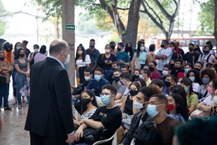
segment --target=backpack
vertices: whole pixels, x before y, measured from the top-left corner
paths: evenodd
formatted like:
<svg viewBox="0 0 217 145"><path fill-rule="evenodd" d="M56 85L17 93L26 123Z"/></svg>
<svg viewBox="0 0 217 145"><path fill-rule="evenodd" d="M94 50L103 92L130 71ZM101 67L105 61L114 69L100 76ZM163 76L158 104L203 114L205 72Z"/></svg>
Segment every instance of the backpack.
<svg viewBox="0 0 217 145"><path fill-rule="evenodd" d="M148 121L147 121L143 123L136 129L134 134L135 142L136 145L159 145L160 143L160 139L159 134L157 130L154 126L152 122Z"/></svg>
<svg viewBox="0 0 217 145"><path fill-rule="evenodd" d="M33 58L32 59L30 62L30 66L32 66L34 63L34 58L37 53L33 53L29 55Z"/></svg>

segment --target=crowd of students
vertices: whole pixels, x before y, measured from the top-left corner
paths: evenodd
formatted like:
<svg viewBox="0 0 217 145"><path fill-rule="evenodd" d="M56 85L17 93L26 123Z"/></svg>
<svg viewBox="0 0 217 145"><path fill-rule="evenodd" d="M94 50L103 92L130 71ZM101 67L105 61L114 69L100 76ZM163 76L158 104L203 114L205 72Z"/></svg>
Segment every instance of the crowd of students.
<svg viewBox="0 0 217 145"><path fill-rule="evenodd" d="M163 39L161 47L155 54L155 45L150 45L149 49L145 48L145 44L143 40L138 41L137 48L132 48L132 43L127 43L125 47L121 42L117 44L117 50L114 41L105 46L105 53L101 54L95 47L93 38L90 42L90 47L86 51L82 45L78 46L76 54L76 63L77 77L80 81L80 85L74 89L73 95L78 95L78 98L75 102L75 107L82 116L92 114L95 108L106 105L101 94L103 86L110 84L116 88L117 93L114 99L117 106L120 106L122 114L121 125L118 130L118 143L125 145L132 144L138 145L147 143L156 144L160 143L165 145L172 144L172 139L175 127L180 124L184 124L189 120L196 118L209 118L216 115L217 97L217 82L216 78L217 62L215 51L210 41L203 45L202 52L199 46L189 43L189 51L185 53L179 46L179 42L169 42ZM85 94L87 89L93 95L89 95L87 102L83 95L79 96L83 89ZM149 127L154 132L150 135L148 131L144 131ZM143 134L148 134L146 139ZM94 103L94 109L90 107Z"/></svg>

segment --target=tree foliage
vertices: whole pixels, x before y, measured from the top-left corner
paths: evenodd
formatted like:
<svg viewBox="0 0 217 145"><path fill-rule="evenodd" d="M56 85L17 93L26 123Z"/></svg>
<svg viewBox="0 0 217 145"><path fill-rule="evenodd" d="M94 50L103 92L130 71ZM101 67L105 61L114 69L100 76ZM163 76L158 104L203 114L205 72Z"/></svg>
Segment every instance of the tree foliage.
<svg viewBox="0 0 217 145"><path fill-rule="evenodd" d="M0 1L0 36L4 34L5 32L6 23L4 17L5 16L7 12L3 5L1 0Z"/></svg>
<svg viewBox="0 0 217 145"><path fill-rule="evenodd" d="M201 3L200 4L201 10L200 8L199 17L200 25L199 30L199 34L202 35L208 35L213 34L214 30L214 26L215 8L214 0L208 0L207 2Z"/></svg>

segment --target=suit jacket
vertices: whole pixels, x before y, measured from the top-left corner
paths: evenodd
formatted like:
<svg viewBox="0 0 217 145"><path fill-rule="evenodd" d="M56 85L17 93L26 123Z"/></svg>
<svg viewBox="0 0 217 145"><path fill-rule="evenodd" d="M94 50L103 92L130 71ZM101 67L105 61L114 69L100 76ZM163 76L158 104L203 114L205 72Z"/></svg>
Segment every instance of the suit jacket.
<svg viewBox="0 0 217 145"><path fill-rule="evenodd" d="M74 130L71 102L71 94L70 85L67 72L61 65L58 61L52 58L46 58L46 60L35 64L31 67L30 80L30 101L28 113L26 122L25 129L33 133L37 134L41 136L52 137L66 137L66 135L70 133Z"/></svg>

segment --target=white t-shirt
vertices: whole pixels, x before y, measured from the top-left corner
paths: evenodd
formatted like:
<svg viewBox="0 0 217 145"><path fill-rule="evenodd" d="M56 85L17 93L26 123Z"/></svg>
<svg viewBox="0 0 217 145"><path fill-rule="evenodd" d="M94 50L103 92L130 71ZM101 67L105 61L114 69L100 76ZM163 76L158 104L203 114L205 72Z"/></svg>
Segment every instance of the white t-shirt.
<svg viewBox="0 0 217 145"><path fill-rule="evenodd" d="M89 55L86 55L85 60L84 62L82 59L77 59L76 62L76 66L79 67L85 67L86 65L91 63L91 60Z"/></svg>
<svg viewBox="0 0 217 145"><path fill-rule="evenodd" d="M195 92L199 92L200 88L200 85L197 83L193 82L192 85L194 93Z"/></svg>
<svg viewBox="0 0 217 145"><path fill-rule="evenodd" d="M208 55L201 54L199 57L198 61L203 62L203 67L205 70L207 63L213 63L215 59L215 56L213 54L209 53ZM209 57L209 58L208 57ZM207 59L208 59L208 60Z"/></svg>
<svg viewBox="0 0 217 145"><path fill-rule="evenodd" d="M158 60L157 65L157 69L162 71L165 64L169 64L169 62L172 56L172 52L173 53L171 48L169 47L165 49L164 48L160 48L160 49L156 55L156 56L160 56L165 55L168 57L166 59L162 59Z"/></svg>
<svg viewBox="0 0 217 145"><path fill-rule="evenodd" d="M213 97L209 94L207 96L203 101L204 104L208 106L210 106L215 105Z"/></svg>

